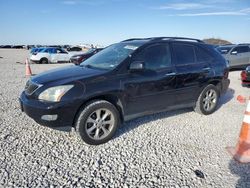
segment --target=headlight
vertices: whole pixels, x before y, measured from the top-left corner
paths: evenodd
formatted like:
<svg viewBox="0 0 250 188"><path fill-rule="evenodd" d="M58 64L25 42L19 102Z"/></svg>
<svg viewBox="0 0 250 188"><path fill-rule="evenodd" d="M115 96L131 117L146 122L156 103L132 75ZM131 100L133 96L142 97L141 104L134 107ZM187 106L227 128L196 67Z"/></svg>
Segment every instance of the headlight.
<svg viewBox="0 0 250 188"><path fill-rule="evenodd" d="M43 100L52 102L56 102L60 101L64 94L72 88L73 88L74 85L61 85L63 86L58 86L49 88L42 92L38 97L39 100Z"/></svg>

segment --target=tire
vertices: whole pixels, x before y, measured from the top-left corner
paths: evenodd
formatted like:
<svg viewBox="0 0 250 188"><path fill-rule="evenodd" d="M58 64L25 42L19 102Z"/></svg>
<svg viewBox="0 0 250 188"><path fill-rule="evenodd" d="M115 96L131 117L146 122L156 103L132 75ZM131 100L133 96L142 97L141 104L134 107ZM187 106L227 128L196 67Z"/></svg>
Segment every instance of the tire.
<svg viewBox="0 0 250 188"><path fill-rule="evenodd" d="M47 58L43 58L40 60L40 64L48 64L48 59Z"/></svg>
<svg viewBox="0 0 250 188"><path fill-rule="evenodd" d="M194 107L194 111L200 114L207 115L211 114L216 110L218 103L219 96L219 92L216 86L215 86L211 84L209 85L203 89L203 90L200 94L196 103L196 106Z"/></svg>
<svg viewBox="0 0 250 188"><path fill-rule="evenodd" d="M112 138L115 133L116 130L120 123L120 118L119 113L115 106L107 101L103 100L96 100L90 102L81 109L76 119L75 126L76 131L80 136L82 140L88 144L93 145L97 145L102 144L107 142ZM105 118L103 117L106 116Z"/></svg>

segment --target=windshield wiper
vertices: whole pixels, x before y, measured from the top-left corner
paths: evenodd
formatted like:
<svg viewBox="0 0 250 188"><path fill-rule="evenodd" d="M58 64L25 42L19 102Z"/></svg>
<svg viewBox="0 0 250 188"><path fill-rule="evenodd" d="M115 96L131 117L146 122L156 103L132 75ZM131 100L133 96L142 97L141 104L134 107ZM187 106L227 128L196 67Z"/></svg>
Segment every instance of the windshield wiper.
<svg viewBox="0 0 250 188"><path fill-rule="evenodd" d="M89 64L85 65L81 65L81 66L92 69L104 70L108 70L107 69L99 67L96 67Z"/></svg>

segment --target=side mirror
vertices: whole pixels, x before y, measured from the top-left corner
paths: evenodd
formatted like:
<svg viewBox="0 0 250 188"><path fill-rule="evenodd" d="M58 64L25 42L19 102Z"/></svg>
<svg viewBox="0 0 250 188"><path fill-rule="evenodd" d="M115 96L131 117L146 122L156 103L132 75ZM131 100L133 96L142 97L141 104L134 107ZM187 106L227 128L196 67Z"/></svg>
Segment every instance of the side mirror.
<svg viewBox="0 0 250 188"><path fill-rule="evenodd" d="M233 55L237 55L237 51L232 51L231 54Z"/></svg>
<svg viewBox="0 0 250 188"><path fill-rule="evenodd" d="M144 70L145 66L143 61L135 61L130 64L130 68L128 68L132 71L139 71Z"/></svg>

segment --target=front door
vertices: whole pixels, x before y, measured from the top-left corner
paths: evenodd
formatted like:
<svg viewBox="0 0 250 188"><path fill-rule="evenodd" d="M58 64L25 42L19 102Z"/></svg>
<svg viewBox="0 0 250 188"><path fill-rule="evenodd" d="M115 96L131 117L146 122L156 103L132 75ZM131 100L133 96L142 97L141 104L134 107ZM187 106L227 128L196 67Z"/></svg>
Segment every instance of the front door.
<svg viewBox="0 0 250 188"><path fill-rule="evenodd" d="M132 63L138 61L144 62L145 69L141 71L135 72L130 72L126 75L122 81L126 94L126 106L127 112L125 112L127 115L146 114L153 112L158 111L169 108L175 104L175 84L176 80L175 75L175 71L172 65L171 60L171 56L170 49L168 44L162 43L164 44L155 44L147 47L143 49L137 54L132 57Z"/></svg>

